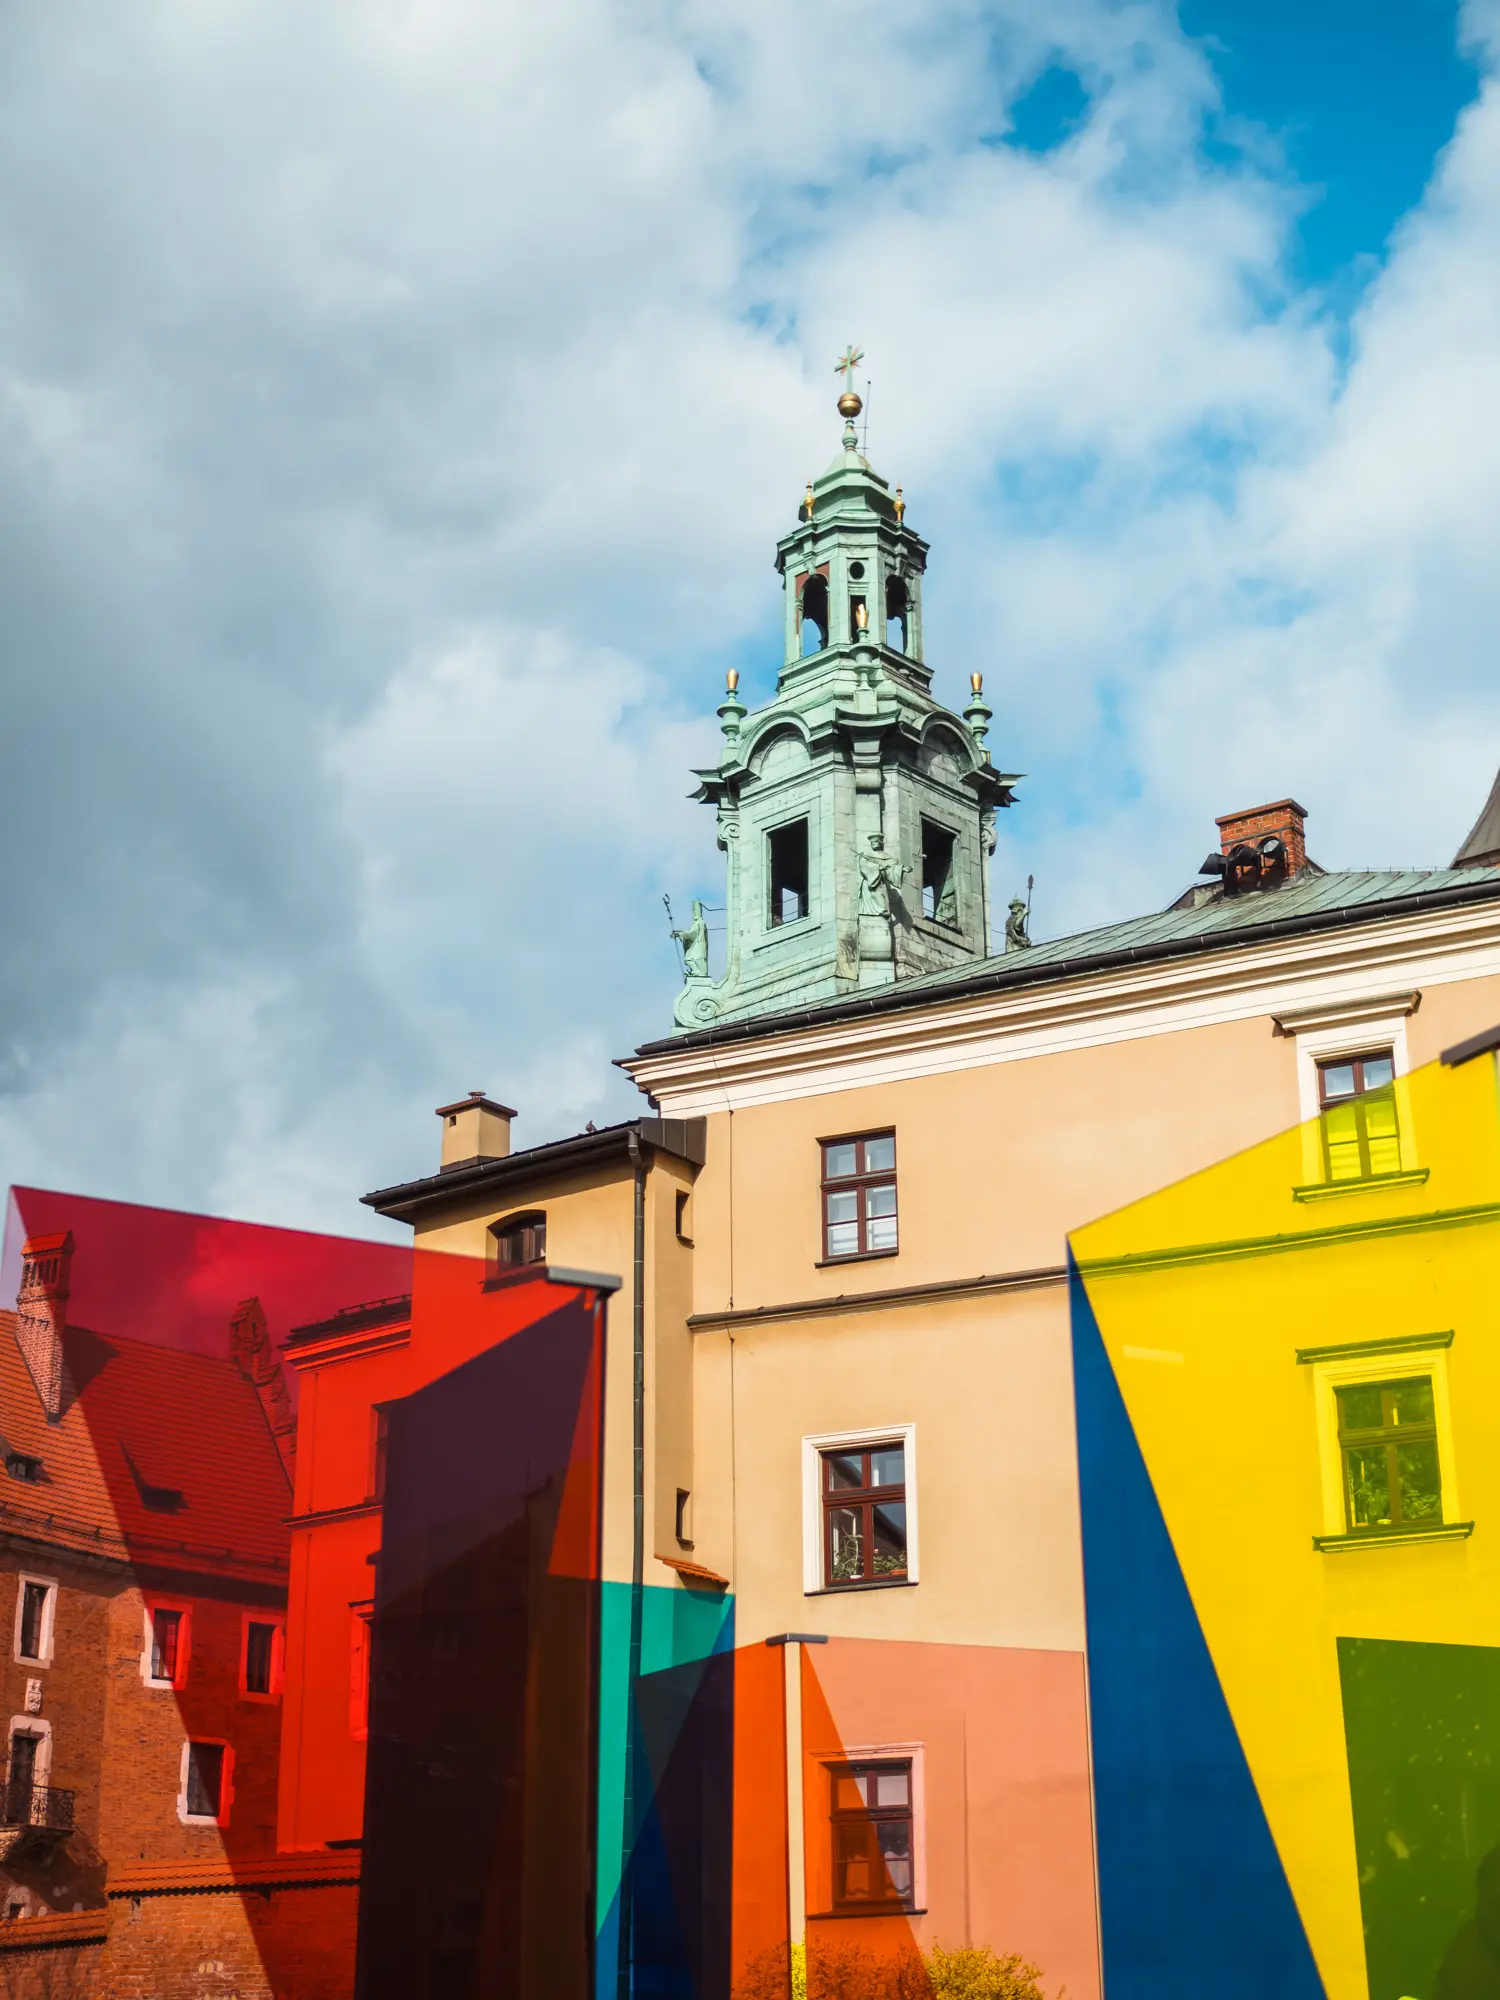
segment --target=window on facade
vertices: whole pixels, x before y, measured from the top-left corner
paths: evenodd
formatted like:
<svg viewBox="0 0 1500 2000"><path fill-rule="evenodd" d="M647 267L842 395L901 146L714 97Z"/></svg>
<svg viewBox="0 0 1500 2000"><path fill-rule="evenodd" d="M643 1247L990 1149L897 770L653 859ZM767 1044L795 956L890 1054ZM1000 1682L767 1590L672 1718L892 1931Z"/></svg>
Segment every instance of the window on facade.
<svg viewBox="0 0 1500 2000"><path fill-rule="evenodd" d="M150 1679L155 1682L177 1684L184 1661L184 1613L180 1609L157 1606L150 1610Z"/></svg>
<svg viewBox="0 0 1500 2000"><path fill-rule="evenodd" d="M351 1735L358 1739L366 1739L368 1732L373 1605L363 1605L352 1608L350 1674L350 1698L349 1711Z"/></svg>
<svg viewBox="0 0 1500 2000"><path fill-rule="evenodd" d="M1390 1050L1352 1056L1334 1058L1318 1063L1325 1163L1328 1179L1333 1182L1375 1178L1401 1171L1400 1139L1394 1089L1394 1067Z"/></svg>
<svg viewBox="0 0 1500 2000"><path fill-rule="evenodd" d="M908 645L908 620L909 612L908 595L904 581L899 576L888 579L886 590L886 645L905 655Z"/></svg>
<svg viewBox="0 0 1500 2000"><path fill-rule="evenodd" d="M280 1629L276 1623L249 1620L245 1628L244 1686L247 1693L264 1695L274 1692L276 1673L276 1652Z"/></svg>
<svg viewBox="0 0 1500 2000"><path fill-rule="evenodd" d="M822 575L814 573L804 579L801 594L800 617L800 650L805 657L827 648L829 632L829 611L827 581Z"/></svg>
<svg viewBox="0 0 1500 2000"><path fill-rule="evenodd" d="M924 818L921 823L922 843L922 915L933 921L952 926L957 926L958 918L954 857L956 837L952 831Z"/></svg>
<svg viewBox="0 0 1500 2000"><path fill-rule="evenodd" d="M497 1267L502 1272L544 1262L546 1257L546 1213L538 1212L510 1218L494 1227Z"/></svg>
<svg viewBox="0 0 1500 2000"><path fill-rule="evenodd" d="M4 1797L0 1823L11 1826L31 1824L45 1819L44 1801L38 1798L38 1787L45 1783L45 1767L42 1761L43 1733L36 1730L16 1730L10 1738Z"/></svg>
<svg viewBox="0 0 1500 2000"><path fill-rule="evenodd" d="M821 1454L824 1582L828 1586L855 1585L902 1579L907 1576L907 1518L904 1447L900 1442L825 1451Z"/></svg>
<svg viewBox="0 0 1500 2000"><path fill-rule="evenodd" d="M388 1410L377 1406L371 1411L371 1454L368 1492L371 1500L380 1501L385 1497L389 1427Z"/></svg>
<svg viewBox="0 0 1500 2000"><path fill-rule="evenodd" d="M53 1586L43 1580L23 1579L17 1609L16 1651L18 1659L33 1663L44 1663L49 1656L49 1627Z"/></svg>
<svg viewBox="0 0 1500 2000"><path fill-rule="evenodd" d="M1442 1497L1432 1378L1421 1376L1395 1381L1343 1385L1335 1390L1347 1525L1351 1534L1442 1522Z"/></svg>
<svg viewBox="0 0 1500 2000"><path fill-rule="evenodd" d="M6 1453L4 1462L7 1475L13 1479L28 1483L41 1482L43 1475L43 1461L39 1456L12 1450Z"/></svg>
<svg viewBox="0 0 1500 2000"><path fill-rule="evenodd" d="M822 1142L823 1251L825 1260L895 1251L898 1247L895 1142L893 1132Z"/></svg>
<svg viewBox="0 0 1500 2000"><path fill-rule="evenodd" d="M769 898L768 921L772 927L798 920L809 913L809 864L808 825L806 819L772 830L767 837Z"/></svg>
<svg viewBox="0 0 1500 2000"><path fill-rule="evenodd" d="M910 1761L851 1763L830 1768L834 1910L854 1910L880 1906L911 1909L914 1898L912 1782Z"/></svg>
<svg viewBox="0 0 1500 2000"><path fill-rule="evenodd" d="M222 1743L193 1742L188 1745L185 1797L185 1810L188 1817L218 1820L222 1814L225 1747Z"/></svg>

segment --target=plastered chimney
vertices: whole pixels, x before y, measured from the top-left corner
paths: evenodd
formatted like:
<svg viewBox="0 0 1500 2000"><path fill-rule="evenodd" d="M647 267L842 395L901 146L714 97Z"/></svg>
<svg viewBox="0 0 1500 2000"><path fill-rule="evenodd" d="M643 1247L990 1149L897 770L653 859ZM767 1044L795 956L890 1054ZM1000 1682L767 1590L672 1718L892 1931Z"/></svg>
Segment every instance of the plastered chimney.
<svg viewBox="0 0 1500 2000"><path fill-rule="evenodd" d="M70 1231L28 1238L24 1244L21 1282L17 1298L16 1338L48 1420L56 1421L61 1413L63 1390L63 1344L74 1240Z"/></svg>
<svg viewBox="0 0 1500 2000"><path fill-rule="evenodd" d="M505 1158L510 1152L510 1124L516 1114L514 1110L489 1099L482 1091L471 1091L465 1100L438 1108L436 1114L442 1121L441 1171L445 1172L484 1161Z"/></svg>

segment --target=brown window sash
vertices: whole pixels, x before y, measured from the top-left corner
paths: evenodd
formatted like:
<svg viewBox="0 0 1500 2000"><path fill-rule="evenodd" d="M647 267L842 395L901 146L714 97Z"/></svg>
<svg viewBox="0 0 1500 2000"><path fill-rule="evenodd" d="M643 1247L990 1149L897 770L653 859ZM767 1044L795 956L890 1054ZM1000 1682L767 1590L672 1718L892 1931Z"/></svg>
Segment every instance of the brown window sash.
<svg viewBox="0 0 1500 2000"><path fill-rule="evenodd" d="M894 1160L894 1133L890 1130L820 1141L822 1165L821 1194L823 1225L822 1245L824 1262L878 1254L891 1254L900 1246L896 1196L897 1176L895 1164L872 1168L867 1164L869 1147L876 1142L889 1142ZM829 1174L831 1150L852 1145L855 1150L855 1171L847 1174ZM890 1189L892 1198L889 1214L869 1216L866 1196L870 1191ZM852 1224L857 1232L855 1247L835 1247L834 1229L846 1229ZM836 1198L853 1194L855 1215L837 1217L833 1212ZM886 1244L874 1240L886 1234L894 1239Z"/></svg>
<svg viewBox="0 0 1500 2000"><path fill-rule="evenodd" d="M905 1450L894 1441L857 1449L832 1448L822 1453L822 1564L824 1584L827 1588L856 1588L867 1584L906 1580L909 1572L905 1529L903 1533L903 1560L899 1568L876 1569L875 1559L875 1513L877 1508L900 1504L904 1509L908 1495L904 1477L899 1484L877 1486L872 1483L872 1453L899 1448ZM835 1576L834 1513L857 1512L860 1518L861 1570L858 1576ZM858 1456L861 1460L861 1487L835 1488L832 1483L833 1460Z"/></svg>
<svg viewBox="0 0 1500 2000"><path fill-rule="evenodd" d="M875 1909L908 1910L915 1906L914 1842L915 1838L910 1760L862 1761L830 1768L831 1791L832 1907L837 1912ZM884 1775L905 1777L905 1805L841 1807L838 1802L838 1781L862 1775L877 1780ZM893 1881L885 1858L892 1844L899 1851L890 1858L904 1862L908 1885L902 1890ZM872 1894L848 1893L850 1874L861 1869L876 1889Z"/></svg>
<svg viewBox="0 0 1500 2000"><path fill-rule="evenodd" d="M1336 1171L1335 1147L1347 1158L1347 1136L1352 1136L1357 1147L1358 1179L1374 1179L1400 1171L1400 1134L1395 1115L1394 1080L1370 1085L1366 1075L1367 1065L1378 1064L1393 1068L1392 1050L1368 1050L1357 1056L1332 1057L1318 1063L1318 1079L1325 1172L1329 1180L1356 1178ZM1329 1075L1340 1069L1352 1070L1353 1091L1330 1094ZM1394 1141L1396 1159L1375 1164L1375 1145L1389 1149ZM1345 1113L1343 1145L1330 1117L1332 1113ZM1372 1125L1378 1124L1389 1128L1372 1132Z"/></svg>

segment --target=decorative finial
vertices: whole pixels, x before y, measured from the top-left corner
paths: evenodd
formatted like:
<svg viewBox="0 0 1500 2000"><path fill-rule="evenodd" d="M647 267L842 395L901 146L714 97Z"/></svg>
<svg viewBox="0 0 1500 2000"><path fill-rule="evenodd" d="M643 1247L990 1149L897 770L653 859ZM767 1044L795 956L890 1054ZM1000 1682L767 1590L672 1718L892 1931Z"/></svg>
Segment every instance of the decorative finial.
<svg viewBox="0 0 1500 2000"><path fill-rule="evenodd" d="M858 631L862 633L868 629L868 613L865 601L861 598L856 600L854 611L854 622Z"/></svg>
<svg viewBox="0 0 1500 2000"><path fill-rule="evenodd" d="M813 518L815 502L813 486L809 480L806 487L806 491L801 510L806 520L810 523Z"/></svg>
<svg viewBox="0 0 1500 2000"><path fill-rule="evenodd" d="M724 736L732 743L737 739L741 723L747 711L737 692L740 672L735 668L729 668L726 672L726 696L717 710Z"/></svg>
<svg viewBox="0 0 1500 2000"><path fill-rule="evenodd" d="M904 519L905 505L902 488L898 483L893 504L897 525L901 525Z"/></svg>
<svg viewBox="0 0 1500 2000"><path fill-rule="evenodd" d="M858 442L855 421L863 406L861 398L853 389L853 374L864 358L863 352L851 343L836 363L835 372L844 378L845 387L838 399L837 408L845 420L843 446L846 451L858 451Z"/></svg>
<svg viewBox="0 0 1500 2000"><path fill-rule="evenodd" d="M971 672L971 700L964 710L964 716L976 743L985 761L989 762L989 755L985 742L993 710L983 699L983 677L981 672Z"/></svg>

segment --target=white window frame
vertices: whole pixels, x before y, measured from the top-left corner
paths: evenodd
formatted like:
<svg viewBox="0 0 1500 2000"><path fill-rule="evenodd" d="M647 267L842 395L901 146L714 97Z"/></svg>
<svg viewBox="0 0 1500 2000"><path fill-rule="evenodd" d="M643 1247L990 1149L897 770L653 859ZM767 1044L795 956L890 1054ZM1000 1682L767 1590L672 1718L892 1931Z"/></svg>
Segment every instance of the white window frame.
<svg viewBox="0 0 1500 2000"><path fill-rule="evenodd" d="M141 1677L146 1686L157 1689L174 1689L180 1691L187 1683L192 1647L192 1605L187 1601L153 1595L143 1601L143 1647L140 1663ZM151 1672L153 1648L153 1614L158 1609L176 1611L181 1614L182 1621L179 1632L179 1657L176 1677L170 1680L155 1678Z"/></svg>
<svg viewBox="0 0 1500 2000"><path fill-rule="evenodd" d="M1393 1066L1402 1172L1415 1171L1420 1165L1409 1094L1402 1082L1410 1070L1406 1022L1420 1001L1420 993L1386 995L1371 1000L1288 1011L1275 1016L1280 1033L1295 1039L1299 1109L1302 1131L1302 1180L1309 1187L1328 1181L1324 1150L1319 1070L1322 1062L1389 1049Z"/></svg>
<svg viewBox="0 0 1500 2000"><path fill-rule="evenodd" d="M229 1824L234 1791L233 1784L234 1748L226 1738L205 1735L183 1741L180 1762L179 1787L177 1806L179 1820L185 1825L225 1827ZM215 1815L194 1814L187 1810L188 1776L192 1745L196 1743L220 1746L223 1751L221 1774L219 1812Z"/></svg>
<svg viewBox="0 0 1500 2000"><path fill-rule="evenodd" d="M858 1595L863 1590L895 1588L919 1583L916 1424L897 1424L803 1436L802 1444L803 1468L803 1595ZM883 1442L903 1445L907 1519L907 1576L887 1583L851 1585L828 1585L823 1576L821 1465L823 1452L843 1447L864 1449Z"/></svg>
<svg viewBox="0 0 1500 2000"><path fill-rule="evenodd" d="M285 1669L286 1622L284 1614L266 1610L245 1610L242 1615L239 1658L239 1692L242 1699L264 1703L279 1703L282 1698ZM253 1691L248 1688L248 1635L251 1624L268 1625L274 1628L270 1661L270 1691Z"/></svg>
<svg viewBox="0 0 1500 2000"><path fill-rule="evenodd" d="M852 1763L909 1760L910 1767L912 1831L912 1913L927 1911L925 1746L920 1742L846 1746L810 1753L810 1760L820 1767L825 1821L830 1813L830 1784L833 1767ZM833 1903L831 1834L829 1842L829 1881L824 1885L814 1885L825 1892L826 1908L816 1914L837 1919L847 1917L847 1912L834 1912Z"/></svg>
<svg viewBox="0 0 1500 2000"><path fill-rule="evenodd" d="M1387 1546L1420 1539L1423 1530L1391 1533L1351 1531L1348 1525L1339 1442L1336 1390L1354 1384L1383 1382L1424 1375L1432 1380L1443 1519L1429 1530L1435 1535L1464 1523L1455 1460L1448 1375L1449 1335L1423 1340L1378 1341L1310 1362L1320 1459L1323 1536L1350 1548Z"/></svg>
<svg viewBox="0 0 1500 2000"><path fill-rule="evenodd" d="M54 1662L55 1640L55 1618L59 1586L57 1579L38 1573L22 1571L18 1577L13 1642L13 1660L31 1666L50 1666ZM22 1624L27 1584L44 1585L47 1595L43 1610L39 1654L25 1655L21 1650Z"/></svg>

